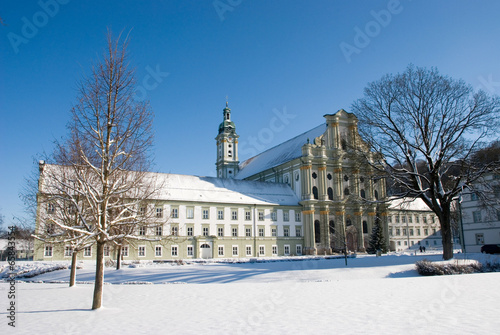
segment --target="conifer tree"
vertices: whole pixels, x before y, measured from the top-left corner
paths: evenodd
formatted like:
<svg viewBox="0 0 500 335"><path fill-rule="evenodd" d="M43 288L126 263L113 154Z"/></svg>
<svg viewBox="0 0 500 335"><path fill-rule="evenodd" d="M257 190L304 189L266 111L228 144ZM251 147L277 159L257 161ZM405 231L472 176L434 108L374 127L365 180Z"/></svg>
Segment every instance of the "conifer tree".
<svg viewBox="0 0 500 335"><path fill-rule="evenodd" d="M373 227L369 242L369 247L367 248L367 252L371 254L376 254L377 250L381 250L382 253L387 253L387 247L384 235L382 226L380 223L380 219L376 216L374 227Z"/></svg>

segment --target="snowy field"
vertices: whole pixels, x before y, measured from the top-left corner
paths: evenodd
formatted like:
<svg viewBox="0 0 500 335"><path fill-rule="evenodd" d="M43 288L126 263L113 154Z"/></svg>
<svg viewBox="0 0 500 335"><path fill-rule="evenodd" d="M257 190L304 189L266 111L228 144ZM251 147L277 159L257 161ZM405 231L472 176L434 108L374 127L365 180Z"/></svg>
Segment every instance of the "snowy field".
<svg viewBox="0 0 500 335"><path fill-rule="evenodd" d="M420 277L414 268L414 262L424 258L439 262L441 255L401 255L365 256L349 258L347 268L343 259L315 259L296 261L233 264L215 263L178 265L149 263L125 265L121 270L106 268L103 307L96 311L90 310L93 290L93 262L80 263L84 266L77 271L77 286L68 288L69 269L59 270L35 276L16 283L16 328L9 327L6 310L10 301L7 297L9 286L5 281L0 283L0 334L333 334L500 334L499 302L500 298L500 273L488 273L464 275ZM21 268L37 273L59 263L18 262ZM474 259L482 261L500 261L500 257L468 254L469 260L457 260L458 254L453 262L469 262Z"/></svg>

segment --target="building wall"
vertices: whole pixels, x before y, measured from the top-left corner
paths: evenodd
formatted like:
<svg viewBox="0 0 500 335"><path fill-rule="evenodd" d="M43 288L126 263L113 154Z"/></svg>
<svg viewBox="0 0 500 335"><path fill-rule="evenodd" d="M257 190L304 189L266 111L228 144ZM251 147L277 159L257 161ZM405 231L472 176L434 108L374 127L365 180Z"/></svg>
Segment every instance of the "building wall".
<svg viewBox="0 0 500 335"><path fill-rule="evenodd" d="M427 249L438 248L442 248L442 243L438 219L432 211L423 211L399 210L391 209L388 216L390 247L390 251L402 251L410 249L419 249L419 247L424 247Z"/></svg>

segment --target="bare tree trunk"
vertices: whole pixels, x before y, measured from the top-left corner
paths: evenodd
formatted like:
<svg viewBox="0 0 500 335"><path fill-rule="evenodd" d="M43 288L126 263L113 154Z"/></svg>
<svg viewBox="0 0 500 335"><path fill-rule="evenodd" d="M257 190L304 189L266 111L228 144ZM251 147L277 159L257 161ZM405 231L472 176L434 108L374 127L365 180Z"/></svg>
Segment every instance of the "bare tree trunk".
<svg viewBox="0 0 500 335"><path fill-rule="evenodd" d="M70 278L69 287L71 287L75 285L76 275L76 271L77 251L75 250L73 250L72 257L71 265Z"/></svg>
<svg viewBox="0 0 500 335"><path fill-rule="evenodd" d="M116 262L116 270L119 270L121 267L121 253L122 249L121 245L118 245L117 255Z"/></svg>
<svg viewBox="0 0 500 335"><path fill-rule="evenodd" d="M92 309L99 309L102 304L103 287L104 279L104 242L98 240L96 244L97 245L96 256L96 269L94 289Z"/></svg>
<svg viewBox="0 0 500 335"><path fill-rule="evenodd" d="M442 221L440 221L442 239L443 253L443 259L448 260L453 258L453 243L452 238L451 219L450 210L444 209Z"/></svg>

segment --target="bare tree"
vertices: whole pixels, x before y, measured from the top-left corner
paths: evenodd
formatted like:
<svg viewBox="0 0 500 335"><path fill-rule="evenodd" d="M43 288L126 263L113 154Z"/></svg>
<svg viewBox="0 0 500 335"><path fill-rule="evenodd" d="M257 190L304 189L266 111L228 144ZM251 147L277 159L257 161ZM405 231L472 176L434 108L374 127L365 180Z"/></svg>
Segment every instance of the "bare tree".
<svg viewBox="0 0 500 335"><path fill-rule="evenodd" d="M421 198L438 217L441 229L444 259L451 259L453 255L452 234L450 222L453 200L464 188L473 185L492 167L487 165L480 167L471 164L471 156L485 140L492 136L498 136L500 99L489 96L483 91L474 92L473 88L462 81L441 75L436 69L417 68L411 65L403 73L395 75L389 74L367 85L364 91L364 97L356 101L352 107L360 122L360 131L370 148L382 154L380 163L384 163L386 177L394 180L401 197Z"/></svg>

